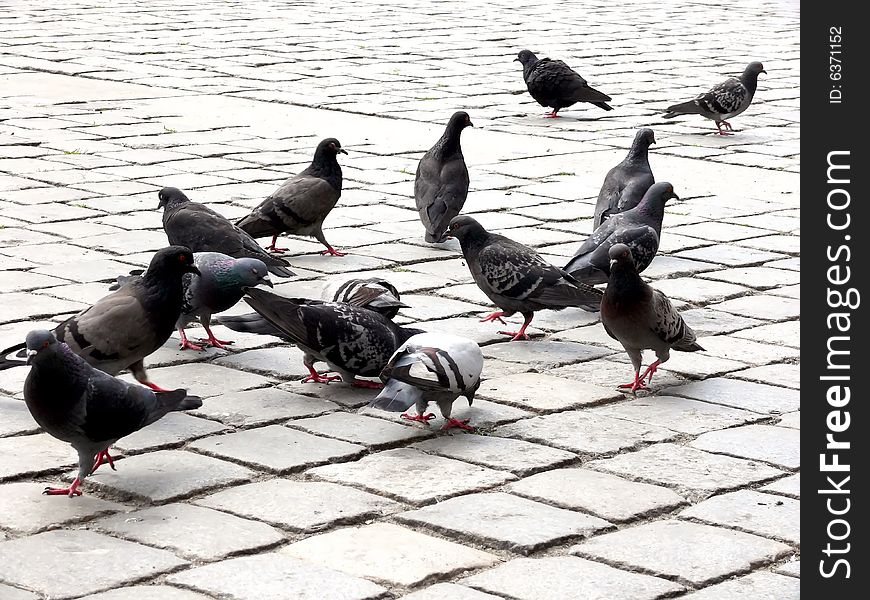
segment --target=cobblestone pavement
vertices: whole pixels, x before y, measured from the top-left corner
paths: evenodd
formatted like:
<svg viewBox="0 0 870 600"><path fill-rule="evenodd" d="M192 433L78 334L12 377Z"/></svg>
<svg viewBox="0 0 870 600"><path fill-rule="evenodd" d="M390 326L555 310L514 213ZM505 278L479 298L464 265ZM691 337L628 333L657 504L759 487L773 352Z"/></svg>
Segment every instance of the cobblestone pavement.
<svg viewBox="0 0 870 600"><path fill-rule="evenodd" d="M397 285L409 306L398 320L472 337L484 346L484 382L475 405L455 411L481 427L477 434L445 433L382 413L359 411L373 393L340 385L302 384L301 353L271 338L214 330L238 341L230 351L178 352L176 338L147 360L152 378L164 386L186 386L206 398L200 411L172 415L117 444L118 471L103 470L85 482L83 498L42 497L42 486L68 476L76 454L39 431L20 400L26 368L0 372L0 598L212 599L510 599L798 598L799 566L799 16L797 2L617 2L548 3L344 0L336 3L199 0L182 6L167 0L35 3L9 0L0 7L0 346L17 344L33 326L57 321L102 296L113 276L143 265L165 243L155 191L172 184L234 219L307 163L319 138L337 136L344 147L345 192L326 222L327 238L348 257L321 257L311 239L289 239L296 278L275 286L281 294L314 295L325 278L381 274ZM657 179L671 181L682 200L667 207L661 253L645 274L683 308L707 352L671 355L649 395L631 399L614 390L632 374L626 357L591 315L578 310L539 313L534 341L508 343L478 316L490 308L455 249L426 246L411 197L416 162L454 110L467 109L476 125L462 136L473 187L465 211L562 265L590 229L594 199L606 171L620 160L639 125L656 129L651 161ZM565 60L615 100L612 113L581 105L550 121L526 93L514 55L525 47ZM742 70L751 59L766 66L753 107L733 122L739 134L723 139L700 117L663 121L658 111Z"/></svg>

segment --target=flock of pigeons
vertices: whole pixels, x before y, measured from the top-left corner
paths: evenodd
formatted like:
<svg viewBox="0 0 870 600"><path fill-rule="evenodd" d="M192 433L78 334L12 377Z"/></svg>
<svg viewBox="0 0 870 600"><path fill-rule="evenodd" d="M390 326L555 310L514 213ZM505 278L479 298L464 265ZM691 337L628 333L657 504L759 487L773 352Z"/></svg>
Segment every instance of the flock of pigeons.
<svg viewBox="0 0 870 600"><path fill-rule="evenodd" d="M233 342L216 338L211 329L212 317L244 299L254 313L216 318L231 330L275 336L302 349L309 374L303 381L325 383L338 379L355 386L381 390L368 406L398 413L424 423L435 416L425 411L430 402L436 403L446 420L443 428L473 429L467 421L450 417L454 400L463 395L471 405L479 385L484 359L476 342L462 337L399 326L392 320L404 305L396 288L384 279L351 279L326 286L322 299L283 297L258 286L274 287L270 275L286 278L294 275L276 242L283 233L313 237L327 248L322 253L342 257L326 240L322 225L341 195L342 173L337 154L348 154L335 137L319 142L310 166L284 184L236 224L175 188L163 188L158 195L169 246L156 252L147 269L119 277L113 292L50 330L31 330L23 344L2 351L0 369L30 364L23 395L35 420L47 433L72 445L79 455L79 473L68 487L46 488L46 494L81 495L80 483L104 463L115 469L109 447L119 439L156 421L169 412L197 408L203 401L184 390L164 390L149 379L143 360L179 331L182 349L201 350L206 345L221 348ZM634 380L620 387L633 393L644 388L671 350L701 351L694 334L665 295L649 286L639 275L657 255L666 201L677 198L671 183L655 182L647 154L656 137L650 129L639 130L625 159L607 173L594 212L594 231L563 268L551 265L532 248L490 231L472 217L460 214L469 190L469 176L460 145L461 132L472 125L469 114L459 111L451 117L442 136L420 160L413 190L427 243L441 243L455 237L476 284L499 309L482 320L493 321L519 313L525 320L518 331L501 331L513 340L529 339L526 330L536 311L572 307L599 312L605 331L624 346L634 368ZM594 89L563 62L543 59L524 49L518 56L530 94L556 117L559 110L583 101L610 111L610 97ZM721 135L732 130L726 120L749 107L762 65L754 61L740 78L730 79L692 101L670 107L665 117L694 113L715 120ZM198 319L208 337L192 343L184 328ZM650 349L658 358L641 373L641 352ZM140 386L114 377L128 369ZM272 242L264 249L255 239L270 237ZM330 372L317 372L316 363L327 363ZM607 282L604 292L593 286Z"/></svg>

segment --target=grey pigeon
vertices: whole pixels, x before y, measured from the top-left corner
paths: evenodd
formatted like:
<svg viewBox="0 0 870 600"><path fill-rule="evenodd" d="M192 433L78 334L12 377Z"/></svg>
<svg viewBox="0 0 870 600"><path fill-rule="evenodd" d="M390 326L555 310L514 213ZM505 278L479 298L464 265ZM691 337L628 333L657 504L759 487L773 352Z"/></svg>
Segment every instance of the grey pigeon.
<svg viewBox="0 0 870 600"><path fill-rule="evenodd" d="M648 375L650 382L659 365L667 361L671 349L688 352L705 350L696 342L696 334L685 322L666 296L643 281L639 275L630 248L624 244L616 244L609 249L610 266L610 278L601 303L601 321L608 335L622 344L630 358L635 372L634 382L618 386L634 392L645 387L643 380ZM654 350L657 358L641 376L642 352L646 349Z"/></svg>
<svg viewBox="0 0 870 600"><path fill-rule="evenodd" d="M593 285L606 282L609 274L609 248L618 243L627 244L631 249L635 258L637 270L641 272L648 267L658 250L665 205L668 199L679 199L669 182L659 182L649 188L638 205L630 210L613 215L599 226L580 247L575 255L563 268L580 281Z"/></svg>
<svg viewBox="0 0 870 600"><path fill-rule="evenodd" d="M761 72L767 74L761 62L750 62L739 78L730 78L723 82L716 85L707 92L699 95L693 100L671 106L667 110L663 118L673 118L680 115L693 114L698 114L705 118L713 120L716 124L719 135L731 135L732 127L726 120L734 117L745 111L751 105L757 86L758 76ZM723 124L727 131L722 131Z"/></svg>
<svg viewBox="0 0 870 600"><path fill-rule="evenodd" d="M457 427L473 431L467 420L461 420L451 417L453 403L459 396L465 396L470 406L480 383L480 377L483 365L483 356L477 343L469 339L453 335L438 333L421 333L413 336L397 349L380 375L385 387L381 392L368 406L395 412L408 410L412 405L416 406L416 415L403 413L402 418L426 423L435 415L424 413L430 401L436 403L446 421L441 429Z"/></svg>
<svg viewBox="0 0 870 600"><path fill-rule="evenodd" d="M241 300L246 288L263 284L273 288L266 266L261 260L254 258L246 258L236 259L222 253L207 252L194 254L195 263L200 272L199 276L184 274L184 302L176 327L180 335L180 349L202 350L204 345L208 345L221 348L234 342L217 339L211 330L210 323L212 315L229 309ZM185 327L197 319L206 331L208 338L199 340L199 345L189 341L185 332ZM129 276L118 277L119 286L136 279Z"/></svg>
<svg viewBox="0 0 870 600"><path fill-rule="evenodd" d="M271 255L265 250L250 236L221 215L202 204L190 201L188 197L177 188L167 187L159 191L159 208L164 208L163 219L163 226L170 243L187 246L194 252L219 252L235 258L257 258L265 263L270 272L280 277L290 277L295 274L289 268L289 263L282 258Z"/></svg>
<svg viewBox="0 0 870 600"><path fill-rule="evenodd" d="M337 203L342 191L342 171L337 159L337 153L347 153L336 138L328 138L321 141L317 146L312 163L302 172L286 181L247 216L238 221L237 226L255 238L272 236L272 243L265 249L283 253L286 249L275 247L279 234L288 233L304 236L312 236L327 248L323 253L341 257L345 254L336 251L327 241L322 230L323 221Z"/></svg>
<svg viewBox="0 0 870 600"><path fill-rule="evenodd" d="M530 94L541 106L551 107L552 111L543 116L555 119L559 110L579 102L587 102L608 111L613 110L607 103L612 97L590 87L585 79L560 60L540 59L529 50L521 50L515 60L523 65L523 77Z"/></svg>
<svg viewBox="0 0 870 600"><path fill-rule="evenodd" d="M400 294L393 284L382 278L374 278L341 280L336 280L326 285L323 292L323 299L335 302L340 302L366 308L382 314L390 319L395 318L401 308L409 307L400 301Z"/></svg>
<svg viewBox="0 0 870 600"><path fill-rule="evenodd" d="M186 390L155 391L123 381L94 368L47 330L33 330L26 337L27 363L32 365L24 384L24 399L29 410L36 422L49 434L72 445L78 454L79 468L74 481L66 488L46 488L44 493L52 495L82 495L79 487L85 478L106 461L114 471L114 462L108 450L118 439L139 430L163 417L170 411L197 408L202 405L201 399L187 395Z"/></svg>
<svg viewBox="0 0 870 600"><path fill-rule="evenodd" d="M600 303L601 291L578 281L566 272L548 263L533 249L500 235L490 233L474 219L466 215L459 215L452 220L449 227L449 235L458 239L466 262L476 284L502 310L489 314L483 321L498 320L503 323L502 316L510 316L519 311L525 319L520 331L514 332L502 331L498 333L512 336L512 340L528 339L525 331L532 319L535 311L546 309L559 310L569 307L579 307L589 311L597 311Z"/></svg>
<svg viewBox="0 0 870 600"><path fill-rule="evenodd" d="M431 243L439 243L445 241L444 233L452 218L460 213L467 198L469 186L469 176L460 145L460 138L463 128L472 126L469 115L463 111L458 111L451 116L444 133L435 145L421 158L417 169L414 189L416 205L422 222L426 231L425 240Z"/></svg>
<svg viewBox="0 0 870 600"><path fill-rule="evenodd" d="M183 276L187 273L199 274L190 250L181 246L170 246L157 251L147 270L142 276L99 300L92 306L59 324L53 331L57 339L69 345L72 351L86 360L92 366L110 375L115 375L128 368L137 381L156 391L165 391L150 381L144 366L144 358L157 350L168 340L182 311L183 299ZM24 346L20 345L3 351L2 356Z"/></svg>
<svg viewBox="0 0 870 600"><path fill-rule="evenodd" d="M594 215L593 227L597 228L602 222L614 214L620 213L635 207L640 201L646 192L655 182L648 158L648 150L650 145L655 143L654 131L645 128L638 131L626 158L607 173L599 194Z"/></svg>
<svg viewBox="0 0 870 600"><path fill-rule="evenodd" d="M422 330L400 327L379 313L349 304L297 298L288 298L255 288L248 290L245 300L259 315L280 331L283 338L292 342L305 353L303 363L311 373L302 381L325 383L338 379L358 387L382 387L372 382L358 379L357 377L377 377L396 349L410 337ZM326 362L332 370L338 372L337 377L319 373L313 367L317 361ZM244 331L244 324L237 321L233 322L221 319L228 327Z"/></svg>

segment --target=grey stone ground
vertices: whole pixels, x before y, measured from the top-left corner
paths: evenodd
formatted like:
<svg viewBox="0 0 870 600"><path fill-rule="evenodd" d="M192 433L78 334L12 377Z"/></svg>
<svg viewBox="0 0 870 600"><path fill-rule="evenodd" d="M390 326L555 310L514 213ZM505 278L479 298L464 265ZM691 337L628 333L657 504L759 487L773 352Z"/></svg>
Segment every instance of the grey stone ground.
<svg viewBox="0 0 870 600"><path fill-rule="evenodd" d="M174 339L148 360L153 380L207 396L201 411L172 417L118 443L118 472L103 470L84 484L85 496L75 499L41 497L42 486L68 476L74 452L39 432L20 401L25 369L0 372L0 598L166 599L170 600L314 598L512 599L798 598L799 566L799 199L798 3L794 2L605 2L549 3L345 0L335 3L122 0L106 3L61 1L49 3L5 1L0 9L0 345L12 345L37 324L57 321L107 293L107 280L146 261L164 243L155 191L174 185L232 217L241 215L308 162L317 139L336 135L344 147L345 194L326 223L328 239L348 257L320 257L310 240L289 240L299 278L277 286L280 293L311 294L325 277L380 273L396 283L411 306L399 319L473 337L485 346L485 381L479 402L458 412L482 427L478 435L440 433L382 414L358 415L372 391L301 383L300 353L269 338L238 335L232 351L177 352ZM626 398L613 387L632 376L626 358L591 315L577 311L539 314L533 322L544 339L508 344L477 317L489 307L454 250L425 246L411 197L415 163L456 109L467 109L476 125L462 137L473 189L465 208L488 227L535 246L560 265L590 229L593 201L605 172L622 157L638 126L651 125L658 136L650 157L657 179L671 181L683 200L668 207L661 254L645 274L682 306L707 352L675 355L660 372L652 396ZM579 106L550 121L526 94L514 56L523 46L564 59L615 99L613 113ZM767 70L751 110L734 120L738 135L720 139L701 118L662 121L656 112L738 71L750 60L763 60Z"/></svg>

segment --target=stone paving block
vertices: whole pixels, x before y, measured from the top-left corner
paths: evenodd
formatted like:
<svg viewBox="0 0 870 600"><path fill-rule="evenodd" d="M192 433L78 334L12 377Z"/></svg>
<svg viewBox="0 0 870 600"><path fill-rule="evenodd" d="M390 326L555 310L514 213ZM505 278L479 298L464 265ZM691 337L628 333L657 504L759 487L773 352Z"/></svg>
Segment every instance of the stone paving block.
<svg viewBox="0 0 870 600"><path fill-rule="evenodd" d="M626 480L609 474L581 468L565 468L540 473L507 485L505 489L515 494L570 509L590 513L612 522L624 522L665 512L687 503L683 498L668 488Z"/></svg>
<svg viewBox="0 0 870 600"><path fill-rule="evenodd" d="M284 479L271 479L266 481L249 484L221 491L195 501L196 504L213 508L247 518L262 521L293 532L308 533L321 531L336 525L352 524L401 510L401 505L391 500L353 488L325 482L305 481L292 481Z"/></svg>
<svg viewBox="0 0 870 600"><path fill-rule="evenodd" d="M796 411L786 414L775 424L782 427L788 427L794 429L800 429L800 411Z"/></svg>
<svg viewBox="0 0 870 600"><path fill-rule="evenodd" d="M742 315L750 315L755 318L774 320L794 319L800 317L800 302L796 299L788 299L768 294L758 294L760 295L745 296L710 305L711 309Z"/></svg>
<svg viewBox="0 0 870 600"><path fill-rule="evenodd" d="M535 410L542 411L561 410L618 399L624 396L620 392L599 386L538 373L523 373L504 377L488 379L481 384L476 396Z"/></svg>
<svg viewBox="0 0 870 600"><path fill-rule="evenodd" d="M772 479L782 474L780 470L755 462L704 452L694 448L669 444L656 444L633 453L623 454L607 459L593 461L584 465L594 469L633 479L676 488L681 492L700 492L705 494L733 489L754 483Z"/></svg>
<svg viewBox="0 0 870 600"><path fill-rule="evenodd" d="M670 520L650 523L593 538L573 547L571 552L590 559L600 560L630 568L640 569L658 576L663 576L698 586L707 584L777 560L791 553L791 548L784 544L753 535L706 525Z"/></svg>
<svg viewBox="0 0 870 600"><path fill-rule="evenodd" d="M654 282L654 288L659 290L671 299L675 299L695 303L706 303L720 301L742 295L748 292L748 288L730 283L714 281L692 277L673 278Z"/></svg>
<svg viewBox="0 0 870 600"><path fill-rule="evenodd" d="M728 377L750 381L765 384L772 383L779 386L796 390L800 390L800 366L796 364L790 364L784 363L758 366L731 373Z"/></svg>
<svg viewBox="0 0 870 600"><path fill-rule="evenodd" d="M797 430L767 425L758 424L718 431L705 433L690 443L693 447L712 452L767 462L786 469L795 470L800 467L800 432Z"/></svg>
<svg viewBox="0 0 870 600"><path fill-rule="evenodd" d="M611 350L590 345L568 342L542 341L518 341L495 344L483 347L482 351L485 358L502 360L529 364L539 369L551 368L577 362L595 359L613 353Z"/></svg>
<svg viewBox="0 0 870 600"><path fill-rule="evenodd" d="M139 453L149 450L179 445L190 440L225 431L228 429L219 423L205 419L195 417L185 413L173 412L168 414L155 423L119 440L112 446L127 454Z"/></svg>
<svg viewBox="0 0 870 600"><path fill-rule="evenodd" d="M773 482L760 488L760 490L779 494L799 499L800 497L800 473L796 473Z"/></svg>
<svg viewBox="0 0 870 600"><path fill-rule="evenodd" d="M433 439L417 443L411 447L430 453L469 462L495 469L511 471L519 476L544 469L563 465L577 459L575 454L550 447L518 440L485 435L463 435L447 436L443 435Z"/></svg>
<svg viewBox="0 0 870 600"><path fill-rule="evenodd" d="M408 441L431 436L431 432L423 429L400 424L386 420L362 415L343 412L334 412L329 414L311 418L293 420L287 425L291 427L301 429L307 432L358 444L373 448L379 448L397 445Z"/></svg>
<svg viewBox="0 0 870 600"><path fill-rule="evenodd" d="M438 583L422 590L401 597L405 600L498 600L500 597L482 592L460 585L452 583Z"/></svg>
<svg viewBox="0 0 870 600"><path fill-rule="evenodd" d="M763 493L752 490L739 490L709 498L682 511L680 517L739 530L779 540L796 545L800 545L800 501L792 499Z"/></svg>
<svg viewBox="0 0 870 600"><path fill-rule="evenodd" d="M408 304L410 308L402 308L399 313L415 320L422 320L448 318L471 313L478 313L488 310L486 305L477 304L440 297L409 294L402 296L402 302Z"/></svg>
<svg viewBox="0 0 870 600"><path fill-rule="evenodd" d="M740 425L764 419L766 415L680 397L655 395L589 409L591 413L668 428L675 431L695 435L708 431Z"/></svg>
<svg viewBox="0 0 870 600"><path fill-rule="evenodd" d="M584 382L619 391L617 385L633 380L633 369L624 352L604 358L547 370L545 372L551 375L568 378L575 381ZM650 389L656 392L665 388L685 382L685 378L675 373L660 369L657 373Z"/></svg>
<svg viewBox="0 0 870 600"><path fill-rule="evenodd" d="M103 468L87 479L84 485L86 493L89 486L93 485L104 491L113 495L136 498L158 503L177 499L225 485L247 481L254 476L254 472L239 465L186 451L174 450L160 450L127 458L117 463L117 471Z"/></svg>
<svg viewBox="0 0 870 600"><path fill-rule="evenodd" d="M24 587L54 598L62 598L101 591L175 569L186 563L169 552L121 540L86 530L55 530L0 543L0 579L12 584ZM93 570L94 556L99 556L102 568ZM80 574L92 571L85 579Z"/></svg>
<svg viewBox="0 0 870 600"><path fill-rule="evenodd" d="M33 482L15 482L0 485L0 503L4 507L0 514L0 527L18 533L35 533L58 525L81 522L103 514L125 510L125 506L88 495L84 495L73 502L55 503L52 498L43 494L45 484Z"/></svg>
<svg viewBox="0 0 870 600"><path fill-rule="evenodd" d="M748 382L727 378L714 378L702 381L692 382L685 385L663 389L663 393L687 397L762 413L781 413L792 412L800 408L800 395L798 391L785 388Z"/></svg>
<svg viewBox="0 0 870 600"><path fill-rule="evenodd" d="M22 292L11 292L9 293L0 293L0 303L3 307L3 311L0 317L0 323L4 323L28 319L32 319L51 316L59 314L77 312L87 307L85 304L41 295Z"/></svg>
<svg viewBox="0 0 870 600"><path fill-rule="evenodd" d="M214 364L257 373L265 376L285 379L289 378L300 379L310 373L303 363L303 352L295 347L282 346L249 350L244 352L232 354L216 359ZM323 368L324 364L317 367Z"/></svg>
<svg viewBox="0 0 870 600"><path fill-rule="evenodd" d="M352 459L366 451L363 446L313 435L278 425L269 426L201 439L190 444L189 448L214 456L228 459L261 469L277 473L287 473L330 462Z"/></svg>
<svg viewBox="0 0 870 600"><path fill-rule="evenodd" d="M172 366L149 369L149 376L152 381L158 382L160 386L169 389L183 388L198 396L205 397L212 396L264 386L273 383L270 379L254 374L210 364L198 363L187 363ZM132 380L131 375L126 375L122 378Z"/></svg>
<svg viewBox="0 0 870 600"><path fill-rule="evenodd" d="M314 416L338 409L338 405L332 402L289 392L276 388L260 388L256 389L211 396L200 408L188 413L194 415L208 417L230 426L244 428L293 418Z"/></svg>
<svg viewBox="0 0 870 600"><path fill-rule="evenodd" d="M171 551L186 559L211 561L236 553L247 552L277 544L285 540L279 531L264 523L244 519L208 508L180 503L147 508L129 513L118 514L100 519L91 524L91 528L126 539Z"/></svg>
<svg viewBox="0 0 870 600"><path fill-rule="evenodd" d="M382 598L386 590L375 583L291 557L283 553L269 553L230 559L181 572L168 576L168 582L206 593L235 600L285 600L290 589L294 599L301 600L321 600L325 598L335 598L343 600L373 600Z"/></svg>
<svg viewBox="0 0 870 600"><path fill-rule="evenodd" d="M785 345L796 348L800 348L800 321L786 321L788 322L775 323L747 329L735 332L732 336L771 344Z"/></svg>
<svg viewBox="0 0 870 600"><path fill-rule="evenodd" d="M430 506L396 515L398 520L405 523L426 527L460 540L472 540L490 547L526 554L539 549L580 537L584 537L612 527L610 523L597 517L551 506L502 492L462 495Z"/></svg>
<svg viewBox="0 0 870 600"><path fill-rule="evenodd" d="M55 285L61 285L66 283L64 280L53 277L25 271L0 271L0 288L6 292L22 292Z"/></svg>
<svg viewBox="0 0 870 600"><path fill-rule="evenodd" d="M786 271L786 270L760 266L761 267L736 268L707 272L700 276L704 278L719 280L760 289L767 289L779 286L799 283L800 277L799 273Z"/></svg>
<svg viewBox="0 0 870 600"><path fill-rule="evenodd" d="M785 575L798 578L800 577L800 560L795 560L793 556L792 559L788 561L776 568L776 572Z"/></svg>
<svg viewBox="0 0 870 600"><path fill-rule="evenodd" d="M514 559L502 565L461 580L464 584L484 591L519 600L538 600L544 598L551 600L608 600L619 598L638 600L653 600L670 596L685 589L682 585L662 579L618 569L604 564L572 556L552 556L537 559L523 558Z"/></svg>
<svg viewBox="0 0 870 600"><path fill-rule="evenodd" d="M36 594L0 583L0 596L5 600L39 600L39 598Z"/></svg>
<svg viewBox="0 0 870 600"><path fill-rule="evenodd" d="M451 318L420 322L414 326L429 332L443 332L448 331L453 334L471 339L480 345L503 341L506 337L498 333L498 329L493 327L491 323L482 323L478 317L473 318L465 317L454 317ZM542 331L531 326L526 332L532 337L540 337L544 335ZM489 365L485 364L485 371Z"/></svg>
<svg viewBox="0 0 870 600"><path fill-rule="evenodd" d="M367 456L357 462L322 466L307 471L308 475L334 482L354 485L410 503L420 505L465 493L480 491L516 479L511 474L450 459L426 454L414 449L403 448L390 450Z"/></svg>
<svg viewBox="0 0 870 600"><path fill-rule="evenodd" d="M699 591L688 594L684 598L694 600L800 600L800 580L796 578L767 572L757 572L745 576L714 585Z"/></svg>
<svg viewBox="0 0 870 600"><path fill-rule="evenodd" d="M25 403L20 400L0 396L0 437L4 437L16 435L37 433L39 430L39 426L33 419ZM4 387L1 383L0 387Z"/></svg>
<svg viewBox="0 0 870 600"><path fill-rule="evenodd" d="M489 566L499 561L498 557L492 554L423 534L396 525L385 523L377 523L361 527L345 528L308 538L285 547L279 552L314 564L327 565L351 575L369 578L392 585L407 586L417 585L437 578L466 570ZM380 548L378 553L371 552L370 548Z"/></svg>
<svg viewBox="0 0 870 600"><path fill-rule="evenodd" d="M715 356L755 365L800 358L799 349L764 343L755 342L751 340L724 335L702 337L697 340L704 348L706 353Z"/></svg>
<svg viewBox="0 0 870 600"><path fill-rule="evenodd" d="M765 321L749 318L745 315L738 315L726 312L711 310L707 308L697 308L681 311L681 315L685 321L699 336L729 333L765 323Z"/></svg>
<svg viewBox="0 0 870 600"><path fill-rule="evenodd" d="M83 283L114 280L119 274L128 273L134 266L107 258L101 259L90 259L67 262L59 264L49 264L32 270L32 272L59 277Z"/></svg>
<svg viewBox="0 0 870 600"><path fill-rule="evenodd" d="M469 424L480 430L488 430L498 425L519 420L531 416L532 413L507 405L480 399L475 399L472 406L468 406L462 398L454 403L451 416L460 420L469 419ZM427 431L439 432L445 421L436 405L430 405L427 410L436 416L425 424L414 422L413 427ZM364 407L360 409L361 413L395 421L407 425L408 421L402 418L400 413ZM446 435L464 435L455 429ZM411 415L415 413L415 408L410 408Z"/></svg>
<svg viewBox="0 0 870 600"><path fill-rule="evenodd" d="M584 454L606 454L634 448L646 443L666 441L677 437L677 432L661 427L632 423L624 420L593 414L588 411L567 411L548 415L540 416L499 427L494 431L495 435L518 438L537 443L541 443Z"/></svg>
<svg viewBox="0 0 870 600"><path fill-rule="evenodd" d="M83 597L83 600L209 600L209 597L192 591L182 589L164 585L141 585L121 588Z"/></svg>
<svg viewBox="0 0 870 600"><path fill-rule="evenodd" d="M676 257L709 262L731 266L744 266L757 265L780 258L785 258L785 255L778 253L740 247L729 244L719 244L710 246L682 251L674 253Z"/></svg>
<svg viewBox="0 0 870 600"><path fill-rule="evenodd" d="M749 363L720 357L703 352L684 353L676 352L671 355L671 359L665 364L660 369L672 371L691 378L704 378L722 375L738 370L746 368Z"/></svg>
<svg viewBox="0 0 870 600"><path fill-rule="evenodd" d="M312 397L340 405L346 408L357 408L368 404L378 393L374 390L355 386L342 382L335 381L330 384L310 383L301 383L299 380L278 385L279 389L294 393Z"/></svg>
<svg viewBox="0 0 870 600"><path fill-rule="evenodd" d="M11 478L43 473L58 470L78 464L77 454L71 446L44 433L38 434L0 438L0 481ZM26 460L21 459L26 456Z"/></svg>

